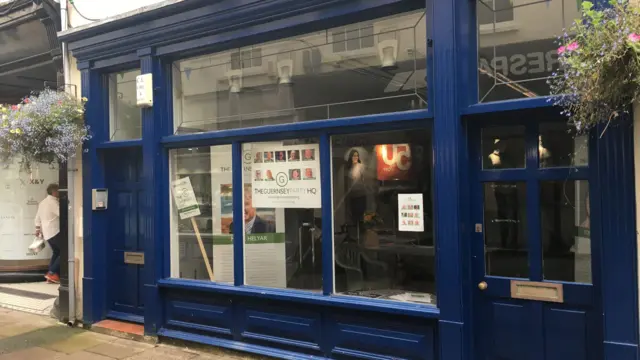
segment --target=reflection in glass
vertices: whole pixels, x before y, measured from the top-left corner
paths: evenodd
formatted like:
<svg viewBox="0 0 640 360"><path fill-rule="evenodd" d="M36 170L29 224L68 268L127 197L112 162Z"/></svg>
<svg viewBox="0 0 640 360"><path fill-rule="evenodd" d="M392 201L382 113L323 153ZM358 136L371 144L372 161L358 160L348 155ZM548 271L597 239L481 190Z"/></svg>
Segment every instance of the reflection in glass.
<svg viewBox="0 0 640 360"><path fill-rule="evenodd" d="M477 0L478 44L478 70L479 102L487 102L549 95L549 87L546 82L558 68L556 36L562 35L564 29L581 17L580 3L572 0L549 0L545 1L527 0Z"/></svg>
<svg viewBox="0 0 640 360"><path fill-rule="evenodd" d="M424 10L372 20L368 22L332 29L195 58L178 61L173 64L174 121L176 133L184 133L210 131L393 112L426 108L426 74L427 30Z"/></svg>
<svg viewBox="0 0 640 360"><path fill-rule="evenodd" d="M588 136L584 135L576 135L574 131L570 131L566 123L544 123L540 125L540 132L538 149L539 153L539 164L540 168L557 167L588 166Z"/></svg>
<svg viewBox="0 0 640 360"><path fill-rule="evenodd" d="M486 275L527 278L529 276L528 255L528 240L526 216L526 184L522 182L490 182L484 184L484 223Z"/></svg>
<svg viewBox="0 0 640 360"><path fill-rule="evenodd" d="M189 279L205 280L228 283L233 283L233 244L230 227L233 220L232 205L232 176L231 145L170 150L170 180L174 181L188 178L198 203L199 214L194 217L195 222L190 218L181 219L174 203L174 194L172 194L171 243L171 277ZM200 241L201 239L206 255L201 252ZM200 240L197 236L196 232L200 232Z"/></svg>
<svg viewBox="0 0 640 360"><path fill-rule="evenodd" d="M544 279L549 280L591 283L592 279L591 272L590 211L588 181L555 181L541 182L540 190L541 212L541 236L543 248L543 259Z"/></svg>
<svg viewBox="0 0 640 360"><path fill-rule="evenodd" d="M130 71L108 74L109 90L109 109L110 139L111 141L138 139L141 138L141 110L137 107L136 82L136 78L140 73L140 69Z"/></svg>
<svg viewBox="0 0 640 360"><path fill-rule="evenodd" d="M332 137L332 149L334 224L335 291L342 294L436 305L435 249L433 233L431 139L429 130L424 129L371 133ZM414 204L404 197L420 195L422 199Z"/></svg>
<svg viewBox="0 0 640 360"><path fill-rule="evenodd" d="M520 126L505 126L503 127L492 127L482 129L482 156L483 169L488 170L523 168L525 167L525 146L524 127Z"/></svg>
<svg viewBox="0 0 640 360"><path fill-rule="evenodd" d="M244 160L243 187L244 201L244 240L245 284L255 286L320 291L322 287L322 234L320 193L320 183L319 148L318 139L297 139L291 140L243 144Z"/></svg>

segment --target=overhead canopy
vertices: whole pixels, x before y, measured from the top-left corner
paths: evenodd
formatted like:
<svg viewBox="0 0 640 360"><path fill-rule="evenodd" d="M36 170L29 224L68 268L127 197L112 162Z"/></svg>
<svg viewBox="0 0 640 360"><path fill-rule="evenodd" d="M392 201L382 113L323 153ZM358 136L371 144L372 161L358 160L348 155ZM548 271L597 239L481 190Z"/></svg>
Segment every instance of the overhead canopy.
<svg viewBox="0 0 640 360"><path fill-rule="evenodd" d="M32 92L48 87L57 88L62 69L62 60L60 46L56 32L60 30L59 5L52 0L14 0L0 4L0 103L16 103Z"/></svg>

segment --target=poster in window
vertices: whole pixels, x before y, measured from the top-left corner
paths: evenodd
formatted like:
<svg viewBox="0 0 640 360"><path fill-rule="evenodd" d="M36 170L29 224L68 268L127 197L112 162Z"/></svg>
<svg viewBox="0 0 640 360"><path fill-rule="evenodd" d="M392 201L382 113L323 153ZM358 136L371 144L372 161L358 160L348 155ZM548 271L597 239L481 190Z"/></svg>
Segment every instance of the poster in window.
<svg viewBox="0 0 640 360"><path fill-rule="evenodd" d="M245 262L253 264L245 268L245 281L252 285L270 287L286 287L286 262L284 236L284 209L276 209L272 206L264 207L258 207L252 197L252 181L256 179L261 182L271 181L272 173L252 167L258 157L265 164L274 163L274 152L264 152L257 149L243 151L243 188L244 219L237 219L244 222L245 234ZM232 156L230 148L213 146L211 150L211 167L212 171L211 184L214 196L212 200L213 216L213 257L214 281L232 283L234 278L233 227L234 222L233 213Z"/></svg>
<svg viewBox="0 0 640 360"><path fill-rule="evenodd" d="M377 177L379 181L404 180L409 180L412 163L411 148L409 144L384 144L380 145L376 145L377 171Z"/></svg>
<svg viewBox="0 0 640 360"><path fill-rule="evenodd" d="M272 159L270 154L274 154L275 161L250 161L252 168L251 174L254 206L262 208L321 208L320 166L317 156L319 152L318 144L307 144L286 146L279 142L256 145L252 146L252 154L261 154L262 159Z"/></svg>

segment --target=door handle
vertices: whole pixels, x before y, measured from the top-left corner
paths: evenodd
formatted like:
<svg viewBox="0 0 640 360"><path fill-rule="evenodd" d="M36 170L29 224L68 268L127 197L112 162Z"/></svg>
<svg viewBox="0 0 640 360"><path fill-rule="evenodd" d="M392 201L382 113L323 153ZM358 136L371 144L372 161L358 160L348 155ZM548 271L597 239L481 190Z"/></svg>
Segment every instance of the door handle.
<svg viewBox="0 0 640 360"><path fill-rule="evenodd" d="M486 290L488 286L486 282L484 281L483 281L478 284L478 288L482 291Z"/></svg>

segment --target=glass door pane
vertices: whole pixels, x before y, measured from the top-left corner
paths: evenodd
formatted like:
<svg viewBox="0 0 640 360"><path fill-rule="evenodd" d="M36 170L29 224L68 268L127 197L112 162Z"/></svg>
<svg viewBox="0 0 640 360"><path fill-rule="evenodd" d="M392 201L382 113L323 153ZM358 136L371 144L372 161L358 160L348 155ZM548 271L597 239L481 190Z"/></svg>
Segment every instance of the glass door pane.
<svg viewBox="0 0 640 360"><path fill-rule="evenodd" d="M529 276L528 256L529 252L528 245L526 202L526 182L486 182L484 186L485 267L486 275L526 278Z"/></svg>

